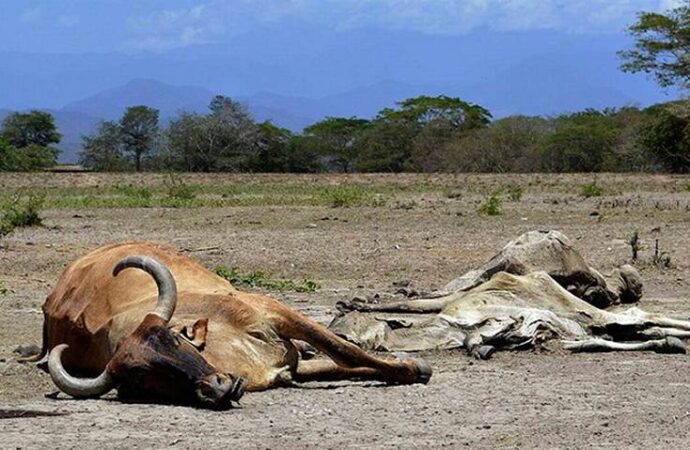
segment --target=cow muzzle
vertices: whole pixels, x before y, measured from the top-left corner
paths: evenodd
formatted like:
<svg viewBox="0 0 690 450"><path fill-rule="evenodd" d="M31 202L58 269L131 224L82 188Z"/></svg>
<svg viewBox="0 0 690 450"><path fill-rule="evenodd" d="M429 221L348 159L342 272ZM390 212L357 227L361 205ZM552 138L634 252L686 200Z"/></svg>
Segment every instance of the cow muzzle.
<svg viewBox="0 0 690 450"><path fill-rule="evenodd" d="M199 383L196 393L200 402L207 406L220 409L230 407L232 401L238 402L244 394L247 382L243 377L234 377L229 375L216 373L207 376Z"/></svg>

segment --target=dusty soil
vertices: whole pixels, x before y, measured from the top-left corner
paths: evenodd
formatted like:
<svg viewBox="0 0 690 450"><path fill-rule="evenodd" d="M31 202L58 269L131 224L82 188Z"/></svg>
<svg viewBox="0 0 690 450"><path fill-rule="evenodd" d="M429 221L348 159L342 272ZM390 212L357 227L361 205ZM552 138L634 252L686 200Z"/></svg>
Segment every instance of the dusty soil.
<svg viewBox="0 0 690 450"><path fill-rule="evenodd" d="M435 368L429 385L392 387L371 383L326 383L245 395L240 408L221 413L183 407L121 404L113 396L98 400L47 399L43 395L55 391L48 377L31 365L16 363L12 350L20 344L40 343L41 305L66 263L105 243L129 240L152 240L174 244L212 268L220 264L245 269L261 269L280 277L316 279L322 286L316 293L271 293L281 300L323 322L329 322L335 301L373 292L391 292L394 280L410 279L418 289L431 290L487 260L509 240L528 230L554 228L568 235L594 267L607 270L631 258L626 241L633 229L639 230L644 246L638 266L647 285L641 308L690 317L689 254L690 193L683 189L688 180L673 177L601 176L611 195L584 200L572 187L591 180L587 176L488 177L454 178L461 196L419 195L405 208L391 206L351 208L289 207L190 209L105 209L44 211L45 227L18 230L0 242L0 277L8 291L0 299L0 448L315 448L591 448L685 448L690 437L690 360L687 356L644 353L579 355L536 351L497 354L491 361L473 361L461 352L440 352L421 355ZM522 200L504 203L504 214L492 218L477 214L476 207L491 186L509 180L526 186ZM55 174L30 177L0 175L0 186L108 183L108 176ZM656 267L648 262L655 238L671 257L672 268ZM370 177L330 177L336 182L376 180ZM210 182L242 182L242 177L214 177ZM16 410L66 413L46 417ZM420 181L408 174L397 180Z"/></svg>

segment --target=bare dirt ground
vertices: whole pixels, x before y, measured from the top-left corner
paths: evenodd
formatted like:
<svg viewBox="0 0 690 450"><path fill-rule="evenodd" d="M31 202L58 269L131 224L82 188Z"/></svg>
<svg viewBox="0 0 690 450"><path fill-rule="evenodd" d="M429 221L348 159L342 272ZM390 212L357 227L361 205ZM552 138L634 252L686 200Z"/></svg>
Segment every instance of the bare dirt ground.
<svg viewBox="0 0 690 450"><path fill-rule="evenodd" d="M690 318L690 218L687 179L667 176L600 175L605 196L585 199L578 194L580 184L591 181L591 176L535 176L434 176L454 187L452 195L417 193L400 206L342 208L294 206L179 209L50 209L43 212L45 227L18 230L0 241L0 277L8 291L0 299L0 410L57 412L65 415L5 418L0 411L0 448L441 448L687 448L690 435L690 360L687 355L627 354L574 354L535 351L498 353L490 361L474 361L461 352L435 352L422 355L435 369L429 385L391 387L373 383L326 383L245 395L240 408L221 413L184 407L121 404L112 395L100 400L47 399L43 395L55 391L48 376L31 365L18 364L12 351L19 344L40 343L42 303L66 263L101 245L124 240L151 240L174 244L213 269L218 265L263 270L284 278L315 278L322 286L316 293L275 293L271 294L323 322L330 320L335 302L362 294L390 291L392 282L409 278L418 289L430 290L483 263L511 239L531 229L557 229L569 236L592 265L605 271L631 258L625 240L638 228L644 246L638 266L646 283L641 308ZM36 184L62 186L110 183L108 175L54 175L30 176L0 175L0 188ZM477 207L493 186L510 182L525 187L521 201L504 201L504 214L492 217L477 214ZM672 268L657 267L648 263L655 238L672 259ZM316 182L377 182L379 177L313 177ZM198 183L240 183L249 178L221 176L193 179ZM428 181L429 177L405 175L385 178L407 184ZM133 176L129 178L141 183L148 178Z"/></svg>

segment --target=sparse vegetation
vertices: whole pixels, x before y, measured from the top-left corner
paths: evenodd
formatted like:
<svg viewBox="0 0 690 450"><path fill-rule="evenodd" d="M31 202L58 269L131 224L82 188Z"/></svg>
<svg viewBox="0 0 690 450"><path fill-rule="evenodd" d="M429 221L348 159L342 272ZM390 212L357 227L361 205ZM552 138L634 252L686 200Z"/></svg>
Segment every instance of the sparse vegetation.
<svg viewBox="0 0 690 450"><path fill-rule="evenodd" d="M6 294L7 293L7 289L3 281L1 279L0 281L0 296L2 296Z"/></svg>
<svg viewBox="0 0 690 450"><path fill-rule="evenodd" d="M17 228L35 226L39 226L43 223L39 213L42 206L43 198L37 195L30 195L25 198L18 195L11 200L10 204L3 208L0 212L0 237L7 235Z"/></svg>
<svg viewBox="0 0 690 450"><path fill-rule="evenodd" d="M603 189L599 186L597 184L596 180L582 185L580 191L580 195L586 198L594 197L598 197L603 195Z"/></svg>
<svg viewBox="0 0 690 450"><path fill-rule="evenodd" d="M671 256L668 252L660 250L659 245L659 240L656 238L655 243L654 253L651 260L652 265L657 267L670 268L672 264Z"/></svg>
<svg viewBox="0 0 690 450"><path fill-rule="evenodd" d="M219 266L216 270L217 275L227 280L232 284L236 286L246 286L246 287L263 289L271 291L313 292L321 287L313 280L305 279L298 281L287 279L276 279L272 278L263 271L253 271L246 273L242 273L236 268L228 268L224 266Z"/></svg>
<svg viewBox="0 0 690 450"><path fill-rule="evenodd" d="M523 193L523 189L521 186L517 185L510 185L507 189L507 194L510 201L514 202L518 202L522 199Z"/></svg>
<svg viewBox="0 0 690 450"><path fill-rule="evenodd" d="M168 198L174 201L188 202L194 200L196 196L195 188L184 181L180 175L170 172L164 181L164 185L166 189Z"/></svg>
<svg viewBox="0 0 690 450"><path fill-rule="evenodd" d="M500 191L496 190L490 194L484 203L479 207L479 212L491 216L496 216L502 214L502 204L501 195Z"/></svg>
<svg viewBox="0 0 690 450"><path fill-rule="evenodd" d="M150 200L153 194L150 188L146 186L135 186L131 184L123 184L115 186L115 191L123 195L144 201Z"/></svg>
<svg viewBox="0 0 690 450"><path fill-rule="evenodd" d="M640 248L640 243L639 234L638 230L634 230L632 234L628 240L628 244L629 244L631 248L632 258L631 258L633 262L638 260L638 255Z"/></svg>

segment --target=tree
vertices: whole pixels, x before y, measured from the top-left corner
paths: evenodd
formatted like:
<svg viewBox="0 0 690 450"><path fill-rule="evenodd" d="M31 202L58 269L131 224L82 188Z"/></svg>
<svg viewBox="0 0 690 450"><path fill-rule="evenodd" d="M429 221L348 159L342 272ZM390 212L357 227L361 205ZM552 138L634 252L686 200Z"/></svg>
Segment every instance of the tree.
<svg viewBox="0 0 690 450"><path fill-rule="evenodd" d="M463 101L458 98L441 95L436 97L426 96L419 96L398 102L399 109L386 108L380 112L379 116L393 121L402 122L421 127L434 124L439 125L443 124L455 129L465 128L470 129L486 125L490 123L492 116L488 110L478 105Z"/></svg>
<svg viewBox="0 0 690 450"><path fill-rule="evenodd" d="M124 156L123 151L123 143L121 129L118 123L107 121L99 124L98 129L93 136L82 136L83 144L83 149L80 155L80 163L91 170L111 172L130 170L131 164Z"/></svg>
<svg viewBox="0 0 690 450"><path fill-rule="evenodd" d="M337 170L347 173L352 171L358 157L360 149L358 144L363 133L370 124L368 120L353 117L349 118L329 117L304 129L304 134L307 138L311 139L321 155L334 164Z"/></svg>
<svg viewBox="0 0 690 450"><path fill-rule="evenodd" d="M356 166L358 171L369 172L401 172L406 169L412 150L412 146L417 130L405 123L391 120L384 116L379 115L371 124L363 134L361 142L361 151Z"/></svg>
<svg viewBox="0 0 690 450"><path fill-rule="evenodd" d="M398 103L398 109L385 109L380 112L377 119L398 124L398 130L411 139L405 144L405 151L407 155L404 165L407 170L428 171L445 170L442 166L443 156L441 152L447 142L461 137L470 130L486 126L490 123L492 117L489 111L478 105L467 102L455 97L441 96L436 97L426 96L420 96L404 100Z"/></svg>
<svg viewBox="0 0 690 450"><path fill-rule="evenodd" d="M676 85L686 88L690 87L690 6L686 5L662 13L648 12L642 12L638 14L637 21L628 28L629 33L635 40L635 46L633 50L620 51L619 55L623 61L621 68L627 72L642 72L653 75L660 86L665 87Z"/></svg>
<svg viewBox="0 0 690 450"><path fill-rule="evenodd" d="M28 146L18 149L12 146L5 140L0 137L0 171L19 171L23 172L40 170L55 165L58 149L51 147L42 147L35 144L29 144Z"/></svg>
<svg viewBox="0 0 690 450"><path fill-rule="evenodd" d="M142 167L142 159L149 153L153 147L158 130L159 111L155 109L141 105L127 108L120 121L120 126L124 150L133 159L136 171L140 171Z"/></svg>
<svg viewBox="0 0 690 450"><path fill-rule="evenodd" d="M59 150L50 144L59 143L61 136L57 131L53 117L48 113L36 110L25 113L15 112L6 117L0 129L0 170L13 171L29 171L38 170L55 165Z"/></svg>
<svg viewBox="0 0 690 450"><path fill-rule="evenodd" d="M647 109L647 113L652 117L651 122L642 128L639 134L641 144L648 153L662 168L671 172L682 173L690 173L690 102L680 101L668 104L656 105Z"/></svg>
<svg viewBox="0 0 690 450"><path fill-rule="evenodd" d="M9 144L16 148L23 148L33 144L42 147L47 147L51 144L56 144L60 142L62 136L58 132L52 115L41 111L33 110L26 113L15 112L6 117L3 122L0 134Z"/></svg>
<svg viewBox="0 0 690 450"><path fill-rule="evenodd" d="M208 172L225 171L239 171L247 169L256 152L257 126L242 105L226 97L216 96L209 105L210 114L183 113L170 123L167 134L170 149L176 166L184 170Z"/></svg>
<svg viewBox="0 0 690 450"><path fill-rule="evenodd" d="M456 172L479 172L494 173L517 172L534 172L540 169L538 151L545 138L553 131L553 126L549 120L540 117L512 116L494 122L487 127L478 128L467 133L462 138L449 142L444 149L444 158L443 162L445 170Z"/></svg>
<svg viewBox="0 0 690 450"><path fill-rule="evenodd" d="M606 154L610 153L619 131L611 126L609 118L616 111L610 110L602 112L591 109L569 115L563 115L556 119L556 131L546 138L543 148L543 168L548 171L561 172L592 172L601 171Z"/></svg>
<svg viewBox="0 0 690 450"><path fill-rule="evenodd" d="M247 165L249 170L256 172L284 172L289 171L289 153L290 145L293 135L291 131L277 126L268 121L258 124L255 144L256 150L251 156Z"/></svg>

